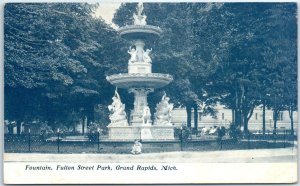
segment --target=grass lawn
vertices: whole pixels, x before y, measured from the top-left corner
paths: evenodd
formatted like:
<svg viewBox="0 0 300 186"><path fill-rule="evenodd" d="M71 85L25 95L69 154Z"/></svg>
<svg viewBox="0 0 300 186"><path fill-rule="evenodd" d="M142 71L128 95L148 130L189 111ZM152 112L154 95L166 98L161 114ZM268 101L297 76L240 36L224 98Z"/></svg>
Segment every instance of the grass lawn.
<svg viewBox="0 0 300 186"><path fill-rule="evenodd" d="M133 144L132 142L99 142L99 152L98 149L98 143L90 141L74 142L59 142L59 147L57 141L48 142L41 139L37 136L31 136L29 144L28 137L24 136L17 137L5 138L4 147L6 153L29 153L29 147L30 145L30 152L43 153L65 153L113 153L126 154L130 152ZM205 141L201 140L195 140L184 142L181 145L180 141L168 142L169 143L162 142L160 143L142 142L143 146L143 153L159 152L184 151L210 151L227 150L250 149L258 149L279 148L290 147L294 145L292 140L284 140L272 139L274 140L266 139L267 140L259 139L249 139L251 140L244 139L237 141L230 139L225 139L221 143L214 140L209 140Z"/></svg>

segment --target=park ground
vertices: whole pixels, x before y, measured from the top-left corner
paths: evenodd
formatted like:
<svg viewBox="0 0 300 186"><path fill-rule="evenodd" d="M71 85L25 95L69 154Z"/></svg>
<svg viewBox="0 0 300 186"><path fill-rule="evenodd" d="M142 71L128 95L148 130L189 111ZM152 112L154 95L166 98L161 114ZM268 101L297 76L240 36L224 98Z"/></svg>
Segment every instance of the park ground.
<svg viewBox="0 0 300 186"><path fill-rule="evenodd" d="M190 151L178 152L147 153L138 155L124 154L88 154L84 153L78 154L54 154L22 153L4 153L4 162L70 162L74 163L78 162L93 163L97 162L106 163L171 163L218 163L281 163L297 162L297 148L292 147L290 148L268 149L235 150L226 151L192 152Z"/></svg>

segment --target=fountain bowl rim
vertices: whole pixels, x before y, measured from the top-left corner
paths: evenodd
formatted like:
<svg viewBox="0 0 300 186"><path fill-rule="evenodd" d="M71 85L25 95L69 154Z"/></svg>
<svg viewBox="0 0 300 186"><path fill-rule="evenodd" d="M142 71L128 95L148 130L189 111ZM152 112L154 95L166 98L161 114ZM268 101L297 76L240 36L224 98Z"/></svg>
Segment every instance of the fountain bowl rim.
<svg viewBox="0 0 300 186"><path fill-rule="evenodd" d="M122 38L131 40L138 39L154 39L160 36L162 32L161 28L156 26L148 25L125 25L127 26L120 27L118 30L119 34Z"/></svg>
<svg viewBox="0 0 300 186"><path fill-rule="evenodd" d="M141 73L121 73L112 75L106 77L107 81L119 88L123 88L127 89L132 88L137 88L141 87L146 88L159 88L163 87L167 85L172 81L173 81L173 76L169 75L170 74L154 73L145 73L147 74Z"/></svg>

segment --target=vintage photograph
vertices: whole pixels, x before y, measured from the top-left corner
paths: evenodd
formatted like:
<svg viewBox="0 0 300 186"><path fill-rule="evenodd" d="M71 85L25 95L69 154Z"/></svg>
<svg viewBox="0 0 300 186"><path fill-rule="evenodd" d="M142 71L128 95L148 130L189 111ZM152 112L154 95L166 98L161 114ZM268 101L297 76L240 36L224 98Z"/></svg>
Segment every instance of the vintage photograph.
<svg viewBox="0 0 300 186"><path fill-rule="evenodd" d="M9 184L69 184L99 184L162 183L190 183L205 184L228 183L297 183L298 92L297 79L297 3L290 2L270 3L247 2L112 2L32 3L5 3L4 8L4 146L3 161L4 183Z"/></svg>

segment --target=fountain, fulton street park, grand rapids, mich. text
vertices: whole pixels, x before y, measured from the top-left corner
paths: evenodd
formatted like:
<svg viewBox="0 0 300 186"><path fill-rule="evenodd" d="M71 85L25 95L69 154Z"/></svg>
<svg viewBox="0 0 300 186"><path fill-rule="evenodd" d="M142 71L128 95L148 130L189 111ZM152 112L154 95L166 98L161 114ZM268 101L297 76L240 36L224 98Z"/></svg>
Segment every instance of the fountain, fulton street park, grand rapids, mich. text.
<svg viewBox="0 0 300 186"><path fill-rule="evenodd" d="M129 93L134 93L134 108L129 115L129 122L125 109L125 105L121 103L121 99L116 89L112 104L109 105L110 117L110 123L108 127L109 131L109 140L130 140L139 139L152 141L159 140L174 140L174 128L171 122L171 113L173 108L173 104L169 103L169 98L164 94L161 100L156 107L156 111L154 115L154 121L151 120L151 114L149 106L148 108L147 97L148 93L153 92L155 88L160 88L169 84L174 79L170 74L152 73L152 61L150 54L153 48L144 50L145 41L150 40L158 39L163 31L158 27L146 24L146 16L143 12L143 3L138 3L137 12L133 14L134 21L134 25L129 25L119 28L118 32L122 38L132 41L134 47L130 47L128 51L130 58L128 62L128 73L123 73L111 75L106 78L109 82L118 88L128 89Z"/></svg>

